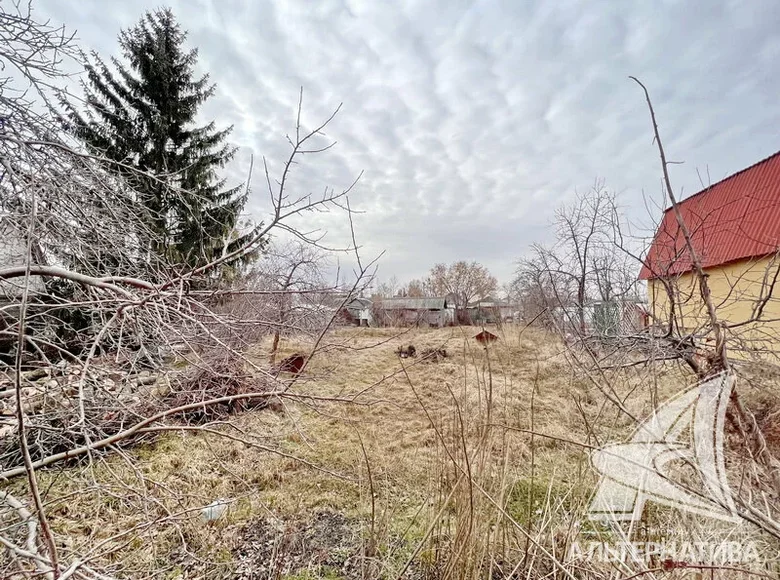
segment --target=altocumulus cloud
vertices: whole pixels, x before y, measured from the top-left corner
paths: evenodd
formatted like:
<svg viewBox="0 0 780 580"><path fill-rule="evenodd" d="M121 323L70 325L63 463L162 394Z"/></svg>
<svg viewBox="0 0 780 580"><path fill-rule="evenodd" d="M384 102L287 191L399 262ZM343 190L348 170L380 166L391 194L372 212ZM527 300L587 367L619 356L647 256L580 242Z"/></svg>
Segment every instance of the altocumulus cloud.
<svg viewBox="0 0 780 580"><path fill-rule="evenodd" d="M365 171L352 200L363 213L355 220L367 254L386 251L381 267L382 276L422 276L434 262L466 258L486 263L502 280L509 280L515 259L534 241L545 241L550 234L547 224L554 208L601 176L635 219L647 225L659 217L645 212L644 196L662 204L657 156L642 95L627 75L639 76L650 88L670 158L686 162L673 167L673 181L686 195L701 188L700 179L715 181L780 150L780 79L775 72L780 53L780 5L775 0L623 3L611 1L421 1L199 0L169 3L200 53L199 67L218 84L217 94L203 111L204 117L235 126L232 141L242 149L228 175L237 183L245 178L250 155L267 157L275 170L288 150L284 135L292 129L299 88L305 87L304 123L311 127L343 101L344 107L328 133L339 145L297 172L292 186L301 191L320 192L326 185L340 188ZM156 0L114 2L40 0L38 13L75 29L83 47L107 56L117 53L116 33L159 4ZM331 243L343 242L348 231L343 216L314 215L306 226L326 230ZM249 211L260 219L268 207L261 180L256 180Z"/></svg>

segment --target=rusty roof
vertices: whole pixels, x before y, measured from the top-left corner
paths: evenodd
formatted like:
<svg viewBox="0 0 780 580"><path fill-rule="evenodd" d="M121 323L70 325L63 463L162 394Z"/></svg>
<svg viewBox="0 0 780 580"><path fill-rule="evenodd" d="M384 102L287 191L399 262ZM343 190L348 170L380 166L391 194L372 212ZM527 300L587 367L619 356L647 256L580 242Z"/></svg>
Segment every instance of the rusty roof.
<svg viewBox="0 0 780 580"><path fill-rule="evenodd" d="M499 337L487 330L483 330L474 337L478 342L482 343L491 342L498 339Z"/></svg>
<svg viewBox="0 0 780 580"><path fill-rule="evenodd" d="M780 151L773 155L702 190L679 203L681 214L691 233L693 244L705 268L775 253L780 247ZM669 207L664 215L639 275L644 280L680 274L692 270L692 264L673 211Z"/></svg>

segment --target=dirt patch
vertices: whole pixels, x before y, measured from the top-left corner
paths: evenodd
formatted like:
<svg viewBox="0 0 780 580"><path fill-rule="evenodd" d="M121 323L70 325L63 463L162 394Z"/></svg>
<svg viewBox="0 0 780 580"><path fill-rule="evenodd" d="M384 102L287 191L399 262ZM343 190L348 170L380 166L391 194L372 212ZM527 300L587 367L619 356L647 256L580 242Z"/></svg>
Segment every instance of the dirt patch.
<svg viewBox="0 0 780 580"><path fill-rule="evenodd" d="M234 553L237 564L236 578L251 580L282 578L286 576L309 577L360 578L363 561L361 527L360 521L332 511L319 511L307 520L284 519L271 517L253 521L245 526L241 535L241 547Z"/></svg>

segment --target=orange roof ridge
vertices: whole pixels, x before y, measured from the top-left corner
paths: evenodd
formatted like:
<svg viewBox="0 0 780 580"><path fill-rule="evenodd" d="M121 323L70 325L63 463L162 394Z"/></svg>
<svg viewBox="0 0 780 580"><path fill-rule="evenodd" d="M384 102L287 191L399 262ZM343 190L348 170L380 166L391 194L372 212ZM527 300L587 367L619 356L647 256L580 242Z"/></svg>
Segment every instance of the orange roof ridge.
<svg viewBox="0 0 780 580"><path fill-rule="evenodd" d="M768 161L777 156L780 156L780 149L778 151L756 162L749 166L735 172L727 176L716 182L711 184L683 199L678 201L678 205L683 204L689 200L706 193L713 188L727 181ZM670 206L663 211L666 212L670 211L672 207Z"/></svg>

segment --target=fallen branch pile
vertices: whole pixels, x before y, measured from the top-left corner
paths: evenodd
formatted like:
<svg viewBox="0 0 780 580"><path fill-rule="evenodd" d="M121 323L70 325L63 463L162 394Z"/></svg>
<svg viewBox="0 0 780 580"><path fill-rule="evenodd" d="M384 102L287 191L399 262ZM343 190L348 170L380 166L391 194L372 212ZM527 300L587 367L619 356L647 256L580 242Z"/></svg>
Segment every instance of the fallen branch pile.
<svg viewBox="0 0 780 580"><path fill-rule="evenodd" d="M169 373L156 373L146 370L135 373L123 373L115 368L93 365L86 370L81 364L62 361L56 365L37 369L23 373L21 381L23 386L21 395L23 411L26 417L26 435L32 459L36 460L106 436L121 429L141 413L143 406L149 405L149 401L158 400L171 389ZM5 468L21 465L22 459L18 438L13 380L8 378L0 383L0 464Z"/></svg>
<svg viewBox="0 0 780 580"><path fill-rule="evenodd" d="M228 355L207 364L195 365L180 370L148 371L124 373L111 366L93 365L86 370L80 364L64 363L23 373L22 405L27 419L25 433L32 460L36 461L113 436L151 416L167 410L182 407L187 409L171 417L187 423L197 423L217 419L252 408L256 409L267 405L267 397L240 398L244 395L273 390L268 376L254 376L246 371L242 358ZM7 379L0 383L0 467L4 471L20 466L24 463L19 444L12 382ZM122 445L132 444L149 434L141 434L123 441ZM198 402L229 399L223 402L197 407Z"/></svg>

